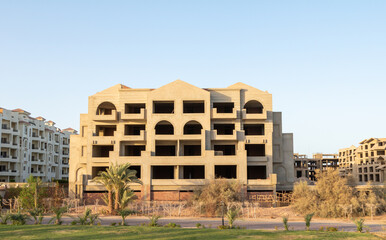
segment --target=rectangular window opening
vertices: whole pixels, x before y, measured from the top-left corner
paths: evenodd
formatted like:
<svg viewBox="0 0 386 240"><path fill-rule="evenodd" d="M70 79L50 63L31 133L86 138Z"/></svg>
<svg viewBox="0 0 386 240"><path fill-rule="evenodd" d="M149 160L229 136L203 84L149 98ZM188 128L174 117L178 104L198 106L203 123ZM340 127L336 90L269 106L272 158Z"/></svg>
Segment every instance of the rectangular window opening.
<svg viewBox="0 0 386 240"><path fill-rule="evenodd" d="M174 166L152 166L152 179L174 179Z"/></svg>
<svg viewBox="0 0 386 240"><path fill-rule="evenodd" d="M141 109L145 109L145 106L147 106L143 103L139 103L135 104L125 104L125 114L139 114L141 111Z"/></svg>
<svg viewBox="0 0 386 240"><path fill-rule="evenodd" d="M265 156L265 144L245 144L245 148L247 152L247 156L254 157Z"/></svg>
<svg viewBox="0 0 386 240"><path fill-rule="evenodd" d="M217 103L213 103L213 108L216 108L217 113L231 113L233 112L234 104L233 102L215 102Z"/></svg>
<svg viewBox="0 0 386 240"><path fill-rule="evenodd" d="M159 113L170 114L174 113L174 102L172 101L154 101L153 104L153 113Z"/></svg>
<svg viewBox="0 0 386 240"><path fill-rule="evenodd" d="M216 165L215 168L215 174L216 178L223 178L232 179L236 179L237 177L236 173L237 167L236 165Z"/></svg>
<svg viewBox="0 0 386 240"><path fill-rule="evenodd" d="M248 179L265 179L267 178L266 173L266 166L247 166L247 175ZM298 178L301 177L302 173L303 172L299 171L297 171L297 176ZM300 176L299 177L299 172L300 172Z"/></svg>
<svg viewBox="0 0 386 240"><path fill-rule="evenodd" d="M205 109L204 105L204 101L183 101L183 113L204 113L204 109Z"/></svg>

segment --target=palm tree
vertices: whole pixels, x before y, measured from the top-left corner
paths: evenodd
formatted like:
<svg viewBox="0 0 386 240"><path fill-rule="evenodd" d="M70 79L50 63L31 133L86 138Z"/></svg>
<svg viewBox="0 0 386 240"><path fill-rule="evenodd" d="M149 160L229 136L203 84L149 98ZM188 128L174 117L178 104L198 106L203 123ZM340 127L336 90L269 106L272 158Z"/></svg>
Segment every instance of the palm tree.
<svg viewBox="0 0 386 240"><path fill-rule="evenodd" d="M107 171L109 171L113 177L112 180L112 184L114 189L115 195L115 207L114 205L115 210L119 210L120 200L121 195L120 192L124 189L129 189L129 184L132 183L138 183L142 184L142 183L136 176L136 170L133 170L129 169L130 165L129 163L125 163L127 164L118 165L120 164L111 165Z"/></svg>
<svg viewBox="0 0 386 240"><path fill-rule="evenodd" d="M113 212L113 188L112 181L113 177L110 173L112 172L110 171L101 171L98 176L93 179L93 181L99 183L103 184L108 192L108 210L110 214Z"/></svg>
<svg viewBox="0 0 386 240"><path fill-rule="evenodd" d="M98 177L94 178L93 181L101 183L105 186L108 192L109 210L111 214L115 210L119 210L120 206L122 191L125 190L129 190L129 183L138 183L143 184L136 176L136 171L129 169L130 165L129 162L125 164L114 164L110 165L108 169L104 172L100 172ZM115 202L114 206L112 205L113 199L113 191L115 195L114 198Z"/></svg>

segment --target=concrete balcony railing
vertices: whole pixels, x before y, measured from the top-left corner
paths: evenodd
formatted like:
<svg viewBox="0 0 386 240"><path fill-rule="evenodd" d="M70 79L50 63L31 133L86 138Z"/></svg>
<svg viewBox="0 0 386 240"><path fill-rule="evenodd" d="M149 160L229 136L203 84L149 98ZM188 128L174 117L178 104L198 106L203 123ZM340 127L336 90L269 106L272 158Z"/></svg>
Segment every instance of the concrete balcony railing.
<svg viewBox="0 0 386 240"><path fill-rule="evenodd" d="M179 135L177 138L181 140L199 140L203 138L204 136L205 138L205 130L203 129L202 128L200 134L187 134Z"/></svg>
<svg viewBox="0 0 386 240"><path fill-rule="evenodd" d="M110 157L92 157L92 162L95 163L109 163L110 161Z"/></svg>
<svg viewBox="0 0 386 240"><path fill-rule="evenodd" d="M214 119L237 119L237 110L234 108L233 107L232 113L219 113L217 112L217 108L212 108L211 111L211 118Z"/></svg>
<svg viewBox="0 0 386 240"><path fill-rule="evenodd" d="M262 113L247 113L245 108L241 112L241 117L243 120L254 119L267 119L267 113L264 109Z"/></svg>
<svg viewBox="0 0 386 240"><path fill-rule="evenodd" d="M212 130L211 133L211 140L237 140L237 131L235 130L233 130L232 134L228 135L219 134L218 135L217 130Z"/></svg>
<svg viewBox="0 0 386 240"><path fill-rule="evenodd" d="M146 109L142 108L140 109L140 113L121 113L121 119L124 120L146 120L146 116L147 114Z"/></svg>
<svg viewBox="0 0 386 240"><path fill-rule="evenodd" d="M0 171L0 176L16 176L20 173L19 172L18 170L6 170L4 171Z"/></svg>
<svg viewBox="0 0 386 240"><path fill-rule="evenodd" d="M266 156L247 156L247 161L250 162L266 162L268 161L268 157Z"/></svg>
<svg viewBox="0 0 386 240"><path fill-rule="evenodd" d="M138 135L124 135L122 136L122 140L127 141L146 141L146 131L144 130L140 130L140 134Z"/></svg>
<svg viewBox="0 0 386 240"><path fill-rule="evenodd" d="M117 121L117 114L116 110L112 110L112 114L110 115L94 115L93 118L94 121Z"/></svg>
<svg viewBox="0 0 386 240"><path fill-rule="evenodd" d="M277 175L275 174L269 174L269 177L266 179L248 179L247 184L250 185L268 186L276 185L277 183Z"/></svg>
<svg viewBox="0 0 386 240"><path fill-rule="evenodd" d="M115 144L116 138L115 136L94 136L93 135L92 140L93 145L108 145Z"/></svg>
<svg viewBox="0 0 386 240"><path fill-rule="evenodd" d="M176 186L174 185L181 186L202 186L209 182L209 180L207 179L152 179L152 185L165 186L171 185L172 186Z"/></svg>

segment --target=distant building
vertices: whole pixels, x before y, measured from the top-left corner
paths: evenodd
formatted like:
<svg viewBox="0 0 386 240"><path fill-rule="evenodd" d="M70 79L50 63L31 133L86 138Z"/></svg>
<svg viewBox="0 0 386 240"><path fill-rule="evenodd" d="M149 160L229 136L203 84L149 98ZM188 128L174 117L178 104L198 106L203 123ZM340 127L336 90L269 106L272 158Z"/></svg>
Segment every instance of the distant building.
<svg viewBox="0 0 386 240"><path fill-rule="evenodd" d="M40 177L43 181L60 180L67 180L69 173L69 143L71 134L77 134L74 129L69 128L62 131L56 127L54 122L50 121L45 121L43 117L32 118L29 112L20 109L8 110L0 107L0 120L1 124L0 133L1 138L0 145L0 182L25 182L29 176Z"/></svg>
<svg viewBox="0 0 386 240"><path fill-rule="evenodd" d="M340 173L343 175L352 175L358 184L365 184L368 182L372 182L376 184L384 184L386 179L385 171L386 165L386 156L385 152L386 148L386 138L372 138L361 141L358 147L353 146L345 148L339 150L339 159Z"/></svg>
<svg viewBox="0 0 386 240"><path fill-rule="evenodd" d="M70 194L80 197L104 191L104 187L91 181L99 172L104 170L113 163L131 163L144 186L131 186L144 200L180 200L191 194L193 190L218 177L240 180L248 194L271 193L293 189L293 135L289 133L282 133L282 122L281 113L272 111L272 94L241 83L237 83L226 88L202 89L182 81L178 80L156 89L133 89L119 84L90 96L88 104L88 113L80 116L80 135L71 137L70 178Z"/></svg>
<svg viewBox="0 0 386 240"><path fill-rule="evenodd" d="M339 165L338 160L338 154L325 154L321 153L313 154L313 158L308 158L307 155L294 153L294 174L297 179L303 179L311 181L316 181L315 172L317 170L324 171L328 169L337 169Z"/></svg>

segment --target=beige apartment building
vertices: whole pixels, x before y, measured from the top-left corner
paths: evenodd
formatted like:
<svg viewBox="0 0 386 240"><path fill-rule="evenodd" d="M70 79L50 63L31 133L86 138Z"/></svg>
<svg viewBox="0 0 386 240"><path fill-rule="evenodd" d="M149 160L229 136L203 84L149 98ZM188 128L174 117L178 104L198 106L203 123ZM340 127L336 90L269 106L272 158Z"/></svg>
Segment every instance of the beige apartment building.
<svg viewBox="0 0 386 240"><path fill-rule="evenodd" d="M351 174L359 185L364 184L368 182L372 182L375 184L379 184L384 185L386 177L385 173L386 163L386 156L385 152L386 148L386 138L369 138L371 139L366 139L360 142L358 147L353 146L339 150L339 161L340 171L342 175L347 175Z"/></svg>
<svg viewBox="0 0 386 240"><path fill-rule="evenodd" d="M316 170L324 171L328 169L337 169L339 166L338 158L338 154L327 154L319 153L313 154L313 158L308 158L307 155L295 153L294 156L294 176L298 179L303 179L313 181L317 181L315 176Z"/></svg>
<svg viewBox="0 0 386 240"><path fill-rule="evenodd" d="M281 113L272 111L272 95L268 93L242 83L237 83L226 88L214 88L202 89L182 81L178 80L156 89L133 89L119 84L90 96L88 104L88 113L80 116L80 135L71 135L70 168L70 195L80 198L89 196L105 190L103 186L91 181L99 172L105 170L111 163L130 163L144 184L131 186L143 200L181 200L190 195L192 191L205 184L211 179L220 178L237 179L244 184L246 191L251 194L291 190L294 182L293 149L293 135L289 133L282 133L282 124Z"/></svg>
<svg viewBox="0 0 386 240"><path fill-rule="evenodd" d="M1 138L0 147L0 182L25 182L29 176L40 177L43 181L62 180L68 180L69 172L69 147L70 135L76 133L74 129L69 128L62 131L56 127L54 122L50 121L45 121L43 117L32 118L30 113L21 109L9 110L0 107L0 120L1 124L0 133Z"/></svg>

